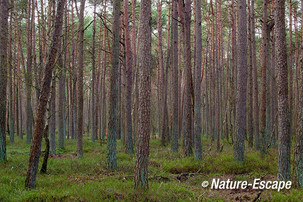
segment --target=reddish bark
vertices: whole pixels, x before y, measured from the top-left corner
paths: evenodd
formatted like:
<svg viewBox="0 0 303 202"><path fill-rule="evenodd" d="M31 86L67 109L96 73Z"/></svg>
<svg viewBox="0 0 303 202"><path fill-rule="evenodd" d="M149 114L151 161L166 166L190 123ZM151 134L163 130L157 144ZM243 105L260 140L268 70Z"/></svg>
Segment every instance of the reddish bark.
<svg viewBox="0 0 303 202"><path fill-rule="evenodd" d="M25 183L25 187L31 189L35 188L36 184L36 177L41 149L41 143L43 134L44 124L44 118L46 110L46 106L47 104L50 91L50 85L52 77L52 73L56 63L56 61L62 28L63 20L63 13L66 0L59 0L57 8L57 13L55 23L55 28L53 34L51 45L49 53L48 60L45 67L44 74L43 83L41 91L41 94L39 98L36 116L34 131L34 135L31 147L28 169L27 170L27 175Z"/></svg>

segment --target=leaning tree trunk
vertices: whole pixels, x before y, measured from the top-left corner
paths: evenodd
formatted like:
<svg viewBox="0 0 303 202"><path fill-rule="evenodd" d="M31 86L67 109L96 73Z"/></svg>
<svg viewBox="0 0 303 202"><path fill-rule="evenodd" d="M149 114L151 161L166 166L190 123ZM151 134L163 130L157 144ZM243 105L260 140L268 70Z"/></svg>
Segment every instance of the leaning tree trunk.
<svg viewBox="0 0 303 202"><path fill-rule="evenodd" d="M285 15L285 0L275 0L275 38L276 60L277 79L278 95L278 139L279 143L278 148L278 179L283 180L290 180L290 140L291 142L290 133L290 124L288 94L288 74L287 63L286 40Z"/></svg>
<svg viewBox="0 0 303 202"><path fill-rule="evenodd" d="M41 149L41 143L43 134L44 124L44 118L46 110L46 106L48 101L50 90L50 86L52 78L52 73L54 68L56 64L56 61L62 28L63 20L63 15L64 7L66 0L59 0L57 8L57 13L55 23L55 28L53 34L53 36L49 53L48 60L45 67L44 74L43 83L38 103L34 132L33 140L32 142L29 163L27 171L27 175L25 183L25 187L31 189L35 188L36 184L36 177Z"/></svg>
<svg viewBox="0 0 303 202"><path fill-rule="evenodd" d="M139 97L138 122L138 133L135 169L134 188L137 189L139 188L148 189L148 166L149 150L150 128L150 104L151 82L151 0L141 0L139 27L138 39L140 42L139 47L139 58L138 56L139 64L139 73L140 77L139 84Z"/></svg>
<svg viewBox="0 0 303 202"><path fill-rule="evenodd" d="M43 131L43 135L45 140L46 147L44 156L42 166L40 170L40 173L45 174L47 170L47 165L50 149L50 147L48 135L48 130L49 124L46 124L46 125Z"/></svg>

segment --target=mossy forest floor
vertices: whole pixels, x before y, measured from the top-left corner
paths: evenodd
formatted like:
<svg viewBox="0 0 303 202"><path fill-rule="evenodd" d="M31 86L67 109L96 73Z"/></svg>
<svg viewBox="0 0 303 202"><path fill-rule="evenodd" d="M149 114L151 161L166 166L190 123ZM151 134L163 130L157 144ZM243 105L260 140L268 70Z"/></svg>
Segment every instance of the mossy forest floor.
<svg viewBox="0 0 303 202"><path fill-rule="evenodd" d="M252 181L256 178L261 178L265 180L272 180L276 178L277 158L277 147L270 148L267 156L263 160L258 152L246 146L246 159L244 165L233 162L232 145L225 141L222 152L217 153L215 143L203 138L203 160L196 163L192 157L185 157L182 151L177 154L172 154L170 145L162 147L159 139L151 139L150 146L149 171L149 191L134 191L133 186L135 155L125 154L125 149L119 139L117 146L117 159L118 169L114 171L106 170L106 144L99 141L92 142L85 136L84 141L84 157L79 160L76 156L76 140L65 140L65 150L57 150L57 154L49 157L47 174L37 174L37 189L29 191L24 188L26 172L29 158L30 146L26 144L26 139L21 140L17 137L15 143L7 143L8 162L0 164L0 201L113 201L117 200L132 201L229 201L251 201L256 200L267 201L271 200L282 201L303 201L303 189L293 187L289 190L283 190L279 192L272 190L266 190L262 191L249 189L243 190L212 190L201 186L202 182L206 180L210 182L214 178ZM41 157L39 167L43 164ZM42 152L46 148L43 143Z"/></svg>

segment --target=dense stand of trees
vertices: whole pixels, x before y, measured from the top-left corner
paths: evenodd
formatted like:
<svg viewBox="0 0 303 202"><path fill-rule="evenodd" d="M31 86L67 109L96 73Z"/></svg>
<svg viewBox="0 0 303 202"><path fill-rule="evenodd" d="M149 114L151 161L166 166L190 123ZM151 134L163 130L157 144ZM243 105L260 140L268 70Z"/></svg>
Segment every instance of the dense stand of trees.
<svg viewBox="0 0 303 202"><path fill-rule="evenodd" d="M42 139L45 133L49 135L50 154L55 154L57 149L64 149L64 139L77 139L77 156L84 159L83 149L83 137L88 136L93 141L107 142L107 168L113 170L118 168L116 143L119 139L125 147L125 152L129 154L136 153L134 188L148 188L148 174L149 138L161 138L161 146L171 145L172 152L182 152L187 156L194 155L195 161L203 160L203 136L210 139L217 146L217 152L221 152L227 142L233 144L235 161L245 162L246 145L260 151L262 158L266 155L268 149L278 143L278 179L287 180L293 175L298 185L303 186L303 84L302 50L303 30L302 22L303 14L303 1L293 0L256 1L252 0L181 0L163 1L137 0L128 1L84 0L13 1L0 0L0 162L7 160L6 149L6 138L12 145L17 137L23 139L25 134L27 144L31 144L31 149L26 181L26 188L35 188ZM291 150L294 146L294 173L291 172Z"/></svg>

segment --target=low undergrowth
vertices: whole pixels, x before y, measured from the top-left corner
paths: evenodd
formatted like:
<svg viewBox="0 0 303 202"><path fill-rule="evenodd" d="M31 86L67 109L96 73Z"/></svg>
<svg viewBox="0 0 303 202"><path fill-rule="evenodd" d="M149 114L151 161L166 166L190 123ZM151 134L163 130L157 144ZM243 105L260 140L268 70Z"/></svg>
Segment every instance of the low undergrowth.
<svg viewBox="0 0 303 202"><path fill-rule="evenodd" d="M159 139L151 139L150 148L149 171L149 191L134 191L133 184L135 154L125 154L123 144L118 139L117 150L117 157L118 169L114 171L106 170L106 144L99 141L91 142L88 137L84 137L84 157L79 160L76 156L76 140L65 140L65 149L57 150L57 155L51 155L49 159L47 174L37 174L37 188L33 190L28 190L24 188L30 148L25 141L17 138L15 143L7 143L8 161L0 164L0 201L113 201L117 200L134 201L202 201L255 200L259 193L259 199L264 200L297 201L303 200L302 189L296 188L279 192L265 189L260 195L260 190L212 190L208 188L202 188L201 183L206 180L210 182L214 178L241 180L253 180L254 178L275 179L277 164L277 147L270 148L266 157L262 159L257 151L246 147L245 163L241 164L233 161L232 145L223 141L224 146L221 153L216 152L216 145L209 140L202 137L203 149L203 160L198 162L192 157L185 157L180 146L180 152L176 154L171 152L170 146L162 147ZM42 162L41 158L40 167Z"/></svg>

